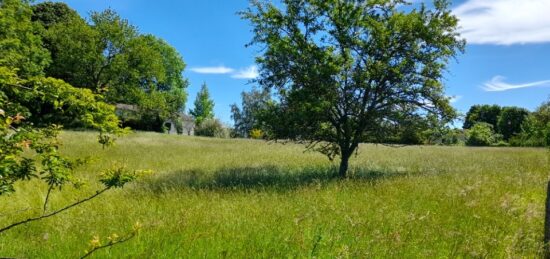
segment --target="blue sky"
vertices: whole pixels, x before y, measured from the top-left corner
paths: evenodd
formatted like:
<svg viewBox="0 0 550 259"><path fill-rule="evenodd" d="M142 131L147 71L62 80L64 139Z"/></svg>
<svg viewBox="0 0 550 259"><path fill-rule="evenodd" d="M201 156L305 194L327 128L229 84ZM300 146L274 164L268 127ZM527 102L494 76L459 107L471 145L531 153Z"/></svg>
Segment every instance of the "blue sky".
<svg viewBox="0 0 550 259"><path fill-rule="evenodd" d="M453 96L453 105L464 114L473 104L494 104L525 107L532 110L550 96L550 0L462 0L453 2L453 12L461 19L462 35L469 41L466 52L458 57L458 63L451 63L445 81L448 96ZM178 50L188 65L184 75L190 80L188 109L192 106L196 93L203 82L207 83L215 103L215 115L226 123L231 123L229 104L240 103L240 93L251 89L253 85L249 83L249 79L255 77L254 60L258 50L244 47L252 37L249 24L238 17L235 13L248 7L248 0L155 0L64 0L69 5L86 18L90 11L100 11L110 7L139 28L142 33L151 33L166 40Z"/></svg>

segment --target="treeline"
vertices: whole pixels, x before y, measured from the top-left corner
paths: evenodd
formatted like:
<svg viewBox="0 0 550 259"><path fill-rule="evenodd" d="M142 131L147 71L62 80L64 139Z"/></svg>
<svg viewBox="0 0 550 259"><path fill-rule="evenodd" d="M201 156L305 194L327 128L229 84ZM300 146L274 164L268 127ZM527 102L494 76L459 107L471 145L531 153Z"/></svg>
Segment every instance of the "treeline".
<svg viewBox="0 0 550 259"><path fill-rule="evenodd" d="M391 144L424 145L458 145L481 146L516 146L535 147L550 146L550 101L541 104L533 113L522 107L503 107L496 105L473 105L465 116L462 129L452 127L436 118L417 116L411 116L397 124L386 127L377 140L372 142ZM234 124L231 135L235 137L256 138L269 138L269 130L264 126L275 118L269 112L275 104L269 91L264 89L255 89L241 94L242 102L240 106L234 103L231 107L232 117Z"/></svg>
<svg viewBox="0 0 550 259"><path fill-rule="evenodd" d="M45 2L30 6L27 1L9 0L3 1L3 9L10 8L9 1L14 8L25 8L31 12L24 18L29 20L36 46L46 51L40 52L40 56L27 56L37 62L21 65L19 69L32 71L40 67L44 76L60 79L75 87L89 89L94 94L102 96L104 101L111 104L121 104L127 107L136 107L129 113L119 114L123 125L140 130L162 131L165 121L178 115L185 107L188 82L183 78L182 73L186 66L179 53L165 41L152 35L140 33L138 29L120 16L114 11L109 9L101 12L92 12L89 20L85 20L74 10L61 2ZM34 115L41 119L43 124L48 124L50 119L60 120L46 115L51 113L47 106ZM64 122L64 127L80 127L79 123L67 118ZM16 30L21 29L19 24L4 25ZM28 55L23 52L19 52L20 55Z"/></svg>
<svg viewBox="0 0 550 259"><path fill-rule="evenodd" d="M466 116L463 127L466 134L466 144L473 146L489 146L493 145L506 146L515 146L536 147L549 146L550 128L550 102L544 102L535 111L531 112L526 109L518 107L501 107L497 105L476 105L471 107Z"/></svg>

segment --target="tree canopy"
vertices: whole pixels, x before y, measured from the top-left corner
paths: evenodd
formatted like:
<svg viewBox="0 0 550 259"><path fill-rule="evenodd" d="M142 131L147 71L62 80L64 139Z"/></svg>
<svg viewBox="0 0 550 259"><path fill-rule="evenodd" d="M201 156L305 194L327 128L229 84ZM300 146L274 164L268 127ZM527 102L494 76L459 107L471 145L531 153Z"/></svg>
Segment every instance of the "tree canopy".
<svg viewBox="0 0 550 259"><path fill-rule="evenodd" d="M260 72L258 83L265 88L274 89L279 102L271 106L265 125L269 136L276 139L287 139L307 143L309 148L322 152L331 159L337 156L341 157L340 176L346 176L349 158L363 141L379 141L388 130L392 130L410 116L425 116L430 114L444 120L452 118L455 114L449 103L449 98L444 95L444 87L440 80L448 62L463 50L465 44L457 32L457 19L448 8L449 1L435 0L433 10L424 5L408 12L399 7L407 1L391 0L374 1L314 0L297 1L283 0L281 5L275 5L267 1L253 0L250 8L240 14L252 23L254 35L251 45L260 45L263 50L257 60Z"/></svg>
<svg viewBox="0 0 550 259"><path fill-rule="evenodd" d="M490 124L495 130L497 127L498 118L502 110L501 106L495 105L473 105L469 110L466 115L465 121L463 127L464 129L468 129L474 126L476 123L483 122Z"/></svg>
<svg viewBox="0 0 550 259"><path fill-rule="evenodd" d="M47 29L43 34L46 45L52 57L52 62L45 70L47 75L61 79L75 86L90 89L95 93L105 96L105 101L114 104L120 103L139 106L139 114L131 123L132 127L146 130L159 129L165 120L184 110L187 98L186 91L188 84L187 80L183 78L182 73L186 66L178 52L165 41L154 36L141 34L136 28L112 10L106 10L102 12L92 12L90 25L64 4L52 3L40 3L34 9L41 12L35 14L36 21L41 24L47 24ZM66 14L64 18L53 19L57 13Z"/></svg>

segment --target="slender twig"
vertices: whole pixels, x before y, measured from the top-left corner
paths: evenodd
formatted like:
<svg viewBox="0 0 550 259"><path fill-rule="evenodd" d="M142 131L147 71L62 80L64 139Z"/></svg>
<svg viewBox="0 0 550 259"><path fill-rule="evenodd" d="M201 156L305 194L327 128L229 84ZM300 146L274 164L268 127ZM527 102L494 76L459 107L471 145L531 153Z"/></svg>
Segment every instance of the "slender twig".
<svg viewBox="0 0 550 259"><path fill-rule="evenodd" d="M84 199L82 200L81 200L62 208L47 214L44 214L41 216L29 218L25 220L14 223L2 228L0 228L0 233L1 233L10 229L17 226L31 222L51 217L78 205L93 199L106 191L110 189L110 187L107 187Z"/></svg>
<svg viewBox="0 0 550 259"><path fill-rule="evenodd" d="M110 242L109 244L101 246L96 247L89 251L83 256L82 255L81 259L86 258L95 252L101 249L102 249L114 246L115 245L124 243L130 240L136 236L137 234L137 232L133 232L128 236L117 241Z"/></svg>
<svg viewBox="0 0 550 259"><path fill-rule="evenodd" d="M54 186L55 185L50 185L48 189L46 197L44 202L43 209L43 213L46 213L47 207L49 200L50 195L52 190L53 190Z"/></svg>

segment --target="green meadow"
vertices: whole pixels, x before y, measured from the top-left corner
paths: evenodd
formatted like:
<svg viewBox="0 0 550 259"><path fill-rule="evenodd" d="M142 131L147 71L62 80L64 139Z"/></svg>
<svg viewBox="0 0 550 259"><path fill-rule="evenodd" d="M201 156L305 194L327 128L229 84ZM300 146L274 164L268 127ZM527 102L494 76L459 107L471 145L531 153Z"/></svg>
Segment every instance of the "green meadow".
<svg viewBox="0 0 550 259"><path fill-rule="evenodd" d="M337 164L316 153L304 152L303 146L251 140L219 139L166 135L151 133L136 133L119 139L114 147L103 150L92 132L64 132L62 153L74 157L91 157L91 162L78 170L77 175L89 184L78 190L68 186L54 192L50 208L55 209L89 195L101 187L97 180L101 171L116 164L123 164L132 169L150 169L155 173L143 177L123 189L112 190L96 199L51 218L17 227L0 235L0 257L31 258L70 258L82 256L95 235L105 243L109 235L129 232L137 221L143 226L139 235L128 242L93 253L94 258L264 258L280 257L301 258L378 258L382 257L409 258L487 257L492 258L531 258L542 256L542 248L545 189L548 176L548 152L544 149L516 148L483 148L428 146L391 147L379 145L362 145L351 161L351 178L343 180L336 177ZM0 226L40 214L47 187L40 180L18 183L16 194L0 197Z"/></svg>

